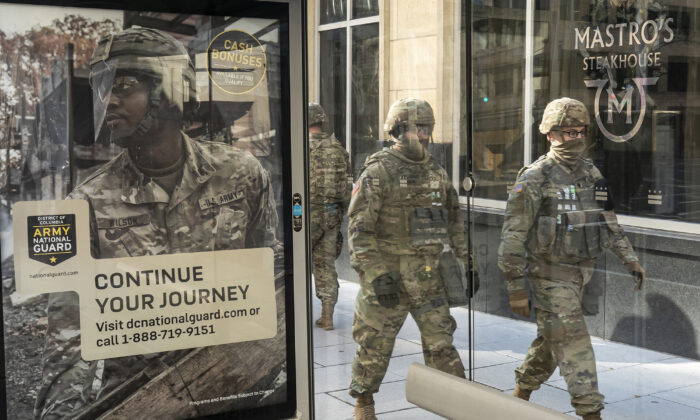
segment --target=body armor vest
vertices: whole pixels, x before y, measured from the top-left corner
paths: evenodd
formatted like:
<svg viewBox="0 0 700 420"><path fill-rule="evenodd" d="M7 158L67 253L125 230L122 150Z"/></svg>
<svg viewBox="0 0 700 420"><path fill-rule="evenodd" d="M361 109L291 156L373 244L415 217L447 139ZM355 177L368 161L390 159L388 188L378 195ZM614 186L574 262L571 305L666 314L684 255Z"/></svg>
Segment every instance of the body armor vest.
<svg viewBox="0 0 700 420"><path fill-rule="evenodd" d="M598 172L591 164L584 161L574 172L568 172L561 166L552 160L543 164L544 180L540 187L542 194L540 209L537 215L533 230L528 237L528 247L533 256L552 262L576 263L596 258L607 246L608 231L600 227L607 226L603 212L608 206L607 190Z"/></svg>
<svg viewBox="0 0 700 420"><path fill-rule="evenodd" d="M387 182L389 187L384 190L385 194L376 225L376 236L381 250L388 253L401 255L419 253L438 254L442 251L444 243L449 243L448 226L448 210L445 206L447 198L447 187L452 187L448 183L444 170L437 165L429 154L422 162L409 160L399 153L390 149L386 149L374 155L372 160L365 163L368 165L375 161L380 163L387 173L387 179L373 179L366 182Z"/></svg>

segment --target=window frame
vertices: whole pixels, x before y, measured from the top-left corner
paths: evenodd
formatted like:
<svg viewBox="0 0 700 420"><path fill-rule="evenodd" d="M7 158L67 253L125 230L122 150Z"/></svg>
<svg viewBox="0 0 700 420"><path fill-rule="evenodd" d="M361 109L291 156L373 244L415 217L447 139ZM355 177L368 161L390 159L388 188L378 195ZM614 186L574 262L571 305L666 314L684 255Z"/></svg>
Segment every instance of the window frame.
<svg viewBox="0 0 700 420"><path fill-rule="evenodd" d="M339 29L345 29L346 43L346 76L345 87L346 91L345 100L345 108L346 114L344 138L346 139L345 147L350 156L351 165L353 163L351 134L352 128L352 67L353 63L352 58L352 31L354 27L375 23L379 25L380 21L381 7L382 0L379 0L379 11L377 15L355 19L351 16L352 12L353 0L347 0L346 10L347 11L345 20L324 24L320 24L320 16L321 2L326 0L318 0L315 9L315 24L314 45L319 47L321 32ZM319 48L315 48L314 61L314 69L315 79L313 83L317 98L320 102L320 60L321 52ZM377 129L381 127L381 115Z"/></svg>

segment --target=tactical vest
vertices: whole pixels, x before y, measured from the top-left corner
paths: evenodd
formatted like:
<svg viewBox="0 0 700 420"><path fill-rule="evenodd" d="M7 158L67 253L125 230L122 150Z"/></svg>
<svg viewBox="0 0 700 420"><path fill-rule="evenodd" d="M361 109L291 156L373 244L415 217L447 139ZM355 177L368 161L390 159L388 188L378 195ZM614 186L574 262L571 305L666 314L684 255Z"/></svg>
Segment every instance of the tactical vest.
<svg viewBox="0 0 700 420"><path fill-rule="evenodd" d="M606 221L603 213L609 205L606 184L600 174L590 162L584 161L581 168L570 174L561 166L550 159L542 164L544 180L540 186L542 194L541 203L533 228L528 238L528 248L534 256L552 262L577 263L595 258L607 247L608 233Z"/></svg>
<svg viewBox="0 0 700 420"><path fill-rule="evenodd" d="M375 228L376 237L381 250L388 253L402 255L419 253L436 254L441 252L445 243L449 243L448 227L449 225L448 210L445 206L447 198L447 187L452 188L443 169L429 156L423 161L417 162L407 159L397 152L388 148L375 154L366 162L366 166L378 161L387 172L387 179L371 179L366 181L375 183L386 182L390 186L384 189L385 195Z"/></svg>
<svg viewBox="0 0 700 420"><path fill-rule="evenodd" d="M326 136L324 137L312 137L310 140L309 178L310 186L310 201L314 204L323 204L340 203L346 200L346 195L348 195L346 172L346 162L343 156L344 149L334 138Z"/></svg>

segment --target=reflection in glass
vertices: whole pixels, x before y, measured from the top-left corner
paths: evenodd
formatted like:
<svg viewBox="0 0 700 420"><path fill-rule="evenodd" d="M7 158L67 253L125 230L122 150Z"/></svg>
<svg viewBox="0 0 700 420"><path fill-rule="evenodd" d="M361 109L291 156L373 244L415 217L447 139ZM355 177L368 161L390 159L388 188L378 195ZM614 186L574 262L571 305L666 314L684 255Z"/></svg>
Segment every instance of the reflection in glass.
<svg viewBox="0 0 700 420"><path fill-rule="evenodd" d="M336 22L341 21L346 19L347 0L320 0L320 23L323 24Z"/></svg>
<svg viewBox="0 0 700 420"><path fill-rule="evenodd" d="M353 8L352 13L352 19L356 19L365 17L374 16L378 15L379 11L378 0L353 0L352 3Z"/></svg>
<svg viewBox="0 0 700 420"><path fill-rule="evenodd" d="M506 199L508 186L513 184L516 175L523 163L524 135L522 124L524 61L525 10L521 9L509 9L498 7L474 5L473 9L472 66L473 64L472 87L473 127L472 131L473 171L476 182L475 197L494 199Z"/></svg>
<svg viewBox="0 0 700 420"><path fill-rule="evenodd" d="M653 417L697 418L697 410L656 399L685 383L699 384L700 319L696 304L700 291L697 281L700 149L698 99L698 21L698 6L690 2L585 0L577 1L527 1L534 10L532 22L526 22L524 10L506 10L507 1L480 2L472 6L473 21L462 23L466 40L472 34L472 138L478 198L493 198L504 204L510 190L504 222L502 208L475 209L472 230L481 278L486 279L487 293L478 295L473 307L485 327L476 326L476 350L489 350L487 362L500 361L519 372L500 389L512 393L517 381L523 387L515 392L523 396L542 382L533 373L532 356L550 353L536 351L537 345L559 347L561 340L550 314L561 314L561 306L569 306L569 329L587 329L596 358L593 365L587 340L580 334L577 353L588 358L588 379L595 368L600 389L608 400L602 418L624 417L646 410L649 399L659 404ZM529 177L552 146L539 128L546 104L557 97L572 97L585 103L591 120L583 154L592 169L589 174L559 176L560 186L553 186L550 177L537 177L514 183L516 173L527 161ZM492 385L497 381L494 369L483 366L487 358L476 352L475 380ZM532 79L524 80L526 57L510 49L513 44L524 50L531 45ZM632 271L638 271L648 271L643 291L634 292ZM569 408L569 392L556 392L562 396L548 406ZM524 243L523 252L513 252L507 242L518 236ZM537 373L546 378L555 367L551 357ZM615 225L613 210L623 223L644 224L645 229ZM513 299L513 281L530 285ZM528 301L537 309L525 320L515 314L519 311L525 315ZM523 107L531 110L532 125L524 126ZM564 253L581 252L587 261L575 261ZM568 391L565 381L548 381L549 385ZM518 209L518 197L541 188L520 204L527 204ZM523 103L524 89L531 89L532 103ZM524 39L525 25L532 25L532 39ZM499 260L495 245L502 240L504 244ZM553 301L544 292L561 291ZM570 375L571 364L562 369L563 376ZM659 386L652 391L647 388L651 380ZM641 267L634 266L632 250ZM593 216L602 212L605 221ZM522 263L520 273L512 267ZM596 209L591 199L603 205ZM517 102L509 102L508 91Z"/></svg>
<svg viewBox="0 0 700 420"><path fill-rule="evenodd" d="M345 29L333 30L320 32L320 43L319 41L320 61L319 77L320 81L320 102L328 117L327 132L335 135L338 140L344 145L346 140L346 76L347 72L346 37Z"/></svg>
<svg viewBox="0 0 700 420"><path fill-rule="evenodd" d="M697 192L700 185L700 137L693 135L700 127L696 103L700 95L697 74L700 62L691 51L697 51L699 42L697 29L688 17L698 12L697 8L651 1L648 6L636 3L635 7L612 7L613 2L591 1L585 9L566 2L553 2L551 7L537 5L535 16L535 79L533 83L534 118L540 115L548 100L563 95L581 99L591 110L593 132L589 138L589 156L610 181L610 189L616 200L616 211L621 214L696 222L700 222L700 197ZM546 141L533 129L532 161L546 152ZM610 30L603 43L594 42L596 28L601 28L601 35ZM599 104L595 110L596 98Z"/></svg>
<svg viewBox="0 0 700 420"><path fill-rule="evenodd" d="M364 164L365 158L381 148L377 141L382 139L379 124L379 76L378 72L379 62L378 48L379 50L378 23L352 27L352 91L351 132L353 159L353 168L356 175L360 167Z"/></svg>

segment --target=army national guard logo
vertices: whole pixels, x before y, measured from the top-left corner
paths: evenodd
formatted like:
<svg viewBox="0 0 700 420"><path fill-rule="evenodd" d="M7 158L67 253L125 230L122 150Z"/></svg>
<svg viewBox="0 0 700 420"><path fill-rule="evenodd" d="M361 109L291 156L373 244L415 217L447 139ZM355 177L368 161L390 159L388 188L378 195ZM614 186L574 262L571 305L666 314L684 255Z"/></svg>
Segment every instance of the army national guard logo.
<svg viewBox="0 0 700 420"><path fill-rule="evenodd" d="M27 222L29 253L29 258L53 266L55 266L68 259L76 255L75 214L58 215L27 216Z"/></svg>

